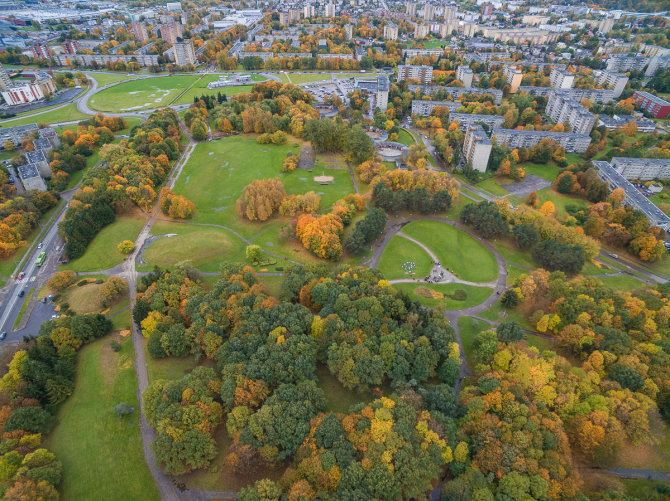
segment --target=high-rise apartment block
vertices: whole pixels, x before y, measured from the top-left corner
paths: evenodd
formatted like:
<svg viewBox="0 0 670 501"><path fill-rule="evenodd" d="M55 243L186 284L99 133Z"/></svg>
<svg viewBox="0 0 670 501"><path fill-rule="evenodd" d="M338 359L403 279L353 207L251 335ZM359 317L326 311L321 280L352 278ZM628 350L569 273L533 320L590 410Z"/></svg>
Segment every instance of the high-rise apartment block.
<svg viewBox="0 0 670 501"><path fill-rule="evenodd" d="M426 3L424 7L424 20L429 21L431 21L434 17L434 6L431 4Z"/></svg>
<svg viewBox="0 0 670 501"><path fill-rule="evenodd" d="M196 59L193 44L191 40L187 40L183 42L176 42L173 46L175 62L177 66L186 66L189 64L196 65Z"/></svg>
<svg viewBox="0 0 670 501"><path fill-rule="evenodd" d="M414 37L417 39L425 38L429 35L430 31L430 26L428 25L420 24L416 24L415 27Z"/></svg>
<svg viewBox="0 0 670 501"><path fill-rule="evenodd" d="M670 117L670 102L667 101L659 97L644 91L636 91L632 96L635 101L636 105L649 113L655 118L664 119Z"/></svg>
<svg viewBox="0 0 670 501"><path fill-rule="evenodd" d="M550 94L547 103L545 112L554 123L569 123L574 133L583 134L590 134L598 118L593 115L567 93L556 91Z"/></svg>
<svg viewBox="0 0 670 501"><path fill-rule="evenodd" d="M168 23L160 26L160 34L161 38L170 44L176 43L178 38L181 38L183 35L182 28L181 24L177 23Z"/></svg>
<svg viewBox="0 0 670 501"><path fill-rule="evenodd" d="M538 144L545 138L555 141L565 149L568 153L584 153L588 147L591 141L591 137L587 134L566 133L510 129L494 128L491 135L497 138L498 144L503 145L510 149L523 148L529 148Z"/></svg>
<svg viewBox="0 0 670 501"><path fill-rule="evenodd" d="M550 78L551 86L555 88L567 89L573 87L575 76L573 73L561 69L553 68L550 74Z"/></svg>
<svg viewBox="0 0 670 501"><path fill-rule="evenodd" d="M0 64L0 89L3 90L8 90L13 84L7 72L2 64Z"/></svg>
<svg viewBox="0 0 670 501"><path fill-rule="evenodd" d="M282 26L287 26L290 24L289 17L289 13L285 11L283 11L279 13L279 24Z"/></svg>
<svg viewBox="0 0 670 501"><path fill-rule="evenodd" d="M315 16L315 10L314 5L310 4L308 4L304 6L303 11L303 17L307 19L312 17Z"/></svg>
<svg viewBox="0 0 670 501"><path fill-rule="evenodd" d="M649 58L639 55L630 56L623 54L613 54L608 58L607 70L614 71L642 71L649 62Z"/></svg>
<svg viewBox="0 0 670 501"><path fill-rule="evenodd" d="M353 37L353 26L350 24L348 24L344 26L345 33L347 37L348 40L351 40Z"/></svg>
<svg viewBox="0 0 670 501"><path fill-rule="evenodd" d="M605 84L614 90L614 97L619 97L622 93L629 79L627 75L623 73L613 72L608 70L601 72L597 79L597 83L601 85Z"/></svg>
<svg viewBox="0 0 670 501"><path fill-rule="evenodd" d="M485 172L487 168L488 162L492 148L492 143L486 134L482 126L477 124L468 127L465 137L463 147L463 152L465 157L474 170L481 172Z"/></svg>
<svg viewBox="0 0 670 501"><path fill-rule="evenodd" d="M331 2L327 4L325 8L325 17L335 17L335 5Z"/></svg>
<svg viewBox="0 0 670 501"><path fill-rule="evenodd" d="M510 86L510 93L516 93L518 90L523 78L523 74L520 69L513 65L506 65L503 70L503 75Z"/></svg>
<svg viewBox="0 0 670 501"><path fill-rule="evenodd" d="M46 43L38 43L30 47L34 58L39 59L51 59L51 51L49 47Z"/></svg>
<svg viewBox="0 0 670 501"><path fill-rule="evenodd" d="M130 27L131 31L138 42L145 44L148 40L148 36L147 31L145 26L142 22L136 21L131 23Z"/></svg>
<svg viewBox="0 0 670 501"><path fill-rule="evenodd" d="M430 116L436 107L448 109L451 113L463 105L461 104L463 103L451 101L442 101L420 100L413 100L412 102L411 115Z"/></svg>
<svg viewBox="0 0 670 501"><path fill-rule="evenodd" d="M427 65L398 65L398 81L408 80L410 79L417 80L423 84L428 84L432 82L433 68Z"/></svg>
<svg viewBox="0 0 670 501"><path fill-rule="evenodd" d="M455 19L457 10L457 6L451 5L447 5L444 7L444 11L443 15L445 22Z"/></svg>
<svg viewBox="0 0 670 501"><path fill-rule="evenodd" d="M383 35L384 39L387 40L397 40L398 36L398 26L394 24L388 24L384 26Z"/></svg>
<svg viewBox="0 0 670 501"><path fill-rule="evenodd" d="M471 69L467 66L459 66L456 73L456 78L463 83L464 88L471 88L473 79L473 73Z"/></svg>
<svg viewBox="0 0 670 501"><path fill-rule="evenodd" d="M413 2L406 2L405 9L406 14L410 16L411 17L415 17L416 15L417 4Z"/></svg>
<svg viewBox="0 0 670 501"><path fill-rule="evenodd" d="M388 76L382 75L377 78L377 89L375 97L375 106L383 112L386 112L388 104L388 98L390 87L390 82Z"/></svg>

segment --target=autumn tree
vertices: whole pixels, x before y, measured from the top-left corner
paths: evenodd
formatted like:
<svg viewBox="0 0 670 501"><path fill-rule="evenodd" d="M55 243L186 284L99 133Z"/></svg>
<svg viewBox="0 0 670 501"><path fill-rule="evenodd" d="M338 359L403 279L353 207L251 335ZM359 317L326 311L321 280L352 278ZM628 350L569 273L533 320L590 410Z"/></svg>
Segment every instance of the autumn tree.
<svg viewBox="0 0 670 501"><path fill-rule="evenodd" d="M76 279L75 272L67 270L68 271L61 271L54 273L50 279L46 283L47 287L51 290L55 292L60 292L66 289L74 283Z"/></svg>
<svg viewBox="0 0 670 501"><path fill-rule="evenodd" d="M237 210L240 217L243 217L251 221L264 221L271 217L279 208L283 200L286 196L283 185L277 177L276 179L255 180L244 188L242 195L237 201Z"/></svg>

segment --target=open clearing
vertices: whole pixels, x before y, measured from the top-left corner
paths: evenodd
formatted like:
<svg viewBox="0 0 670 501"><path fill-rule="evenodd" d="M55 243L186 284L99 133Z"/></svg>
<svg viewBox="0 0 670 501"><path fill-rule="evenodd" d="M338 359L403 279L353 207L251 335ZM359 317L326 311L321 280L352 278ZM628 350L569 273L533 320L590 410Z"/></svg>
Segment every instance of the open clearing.
<svg viewBox="0 0 670 501"><path fill-rule="evenodd" d="M407 273L401 266L405 263L410 262L415 264L414 272L416 278L422 279L428 275L433 265L431 258L420 246L409 240L395 234L390 240L383 252L379 262L378 267L384 275L386 279L407 279L412 278L412 275Z"/></svg>
<svg viewBox="0 0 670 501"><path fill-rule="evenodd" d="M423 305L427 307L441 309L461 309L476 305L481 303L489 297L494 290L489 287L477 287L458 283L442 284L404 283L392 284L392 287L408 294L412 300L418 301ZM449 297L457 290L465 291L466 295L465 299L460 300ZM427 289L436 293L437 297L426 297L426 295L421 293L421 288Z"/></svg>
<svg viewBox="0 0 670 501"><path fill-rule="evenodd" d="M133 80L138 78L138 75L129 75L126 73L119 73L115 74L111 73L97 73L93 72L89 73L87 72L85 73L95 79L98 84L98 87L102 87L107 85L125 80Z"/></svg>
<svg viewBox="0 0 670 501"><path fill-rule="evenodd" d="M63 483L60 490L62 499L104 499L128 499L159 500L159 494L144 458L139 426L139 403L137 399L137 379L133 368L134 354L131 337L108 336L82 348L78 355L77 373L74 392L62 406L57 415L60 422L48 439L48 448L54 452L64 467ZM136 409L134 413L121 419L113 412L114 406L121 402L125 402ZM123 348L117 354L109 347L112 339L120 341Z"/></svg>
<svg viewBox="0 0 670 501"><path fill-rule="evenodd" d="M414 221L403 227L402 232L420 241L430 249L438 258L443 266L454 272L457 277L463 280L475 282L487 282L497 279L497 264L494 256L483 244L465 232L447 224L431 220Z"/></svg>
<svg viewBox="0 0 670 501"><path fill-rule="evenodd" d="M0 122L3 127L11 127L35 123L59 123L77 120L83 120L90 117L78 111L76 103L73 103L63 107L44 112L32 114L16 120L8 120Z"/></svg>
<svg viewBox="0 0 670 501"><path fill-rule="evenodd" d="M92 96L87 103L93 109L101 111L118 112L144 110L156 108L168 105L198 79L199 75L181 75L140 79L122 83L101 91Z"/></svg>

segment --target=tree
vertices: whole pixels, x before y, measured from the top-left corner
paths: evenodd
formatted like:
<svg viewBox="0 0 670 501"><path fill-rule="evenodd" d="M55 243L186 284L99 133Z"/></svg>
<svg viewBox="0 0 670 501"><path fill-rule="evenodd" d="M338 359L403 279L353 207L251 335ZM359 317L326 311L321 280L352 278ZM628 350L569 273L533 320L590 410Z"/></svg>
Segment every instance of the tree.
<svg viewBox="0 0 670 501"><path fill-rule="evenodd" d="M536 191L532 191L528 196L526 202L527 205L534 208L537 207L538 203L538 196Z"/></svg>
<svg viewBox="0 0 670 501"><path fill-rule="evenodd" d="M584 248L578 245L572 246L561 243L555 240L550 239L538 243L534 248L532 253L533 257L537 263L544 268L551 271L562 271L566 273L575 274L581 270L585 263L585 255Z"/></svg>
<svg viewBox="0 0 670 501"><path fill-rule="evenodd" d="M4 149L7 151L12 151L15 149L15 145L11 142L12 141L6 140L4 144Z"/></svg>
<svg viewBox="0 0 670 501"><path fill-rule="evenodd" d="M242 196L237 201L237 210L239 215L251 221L259 220L264 221L273 215L279 208L286 195L282 182L278 179L266 179L264 180L255 180L244 188Z"/></svg>
<svg viewBox="0 0 670 501"><path fill-rule="evenodd" d="M542 204L542 205L539 210L542 214L548 217L554 214L555 210L555 207L552 201L547 201Z"/></svg>
<svg viewBox="0 0 670 501"><path fill-rule="evenodd" d="M506 343L516 342L524 338L524 334L519 324L513 321L504 321L499 324L496 329L496 333L499 340Z"/></svg>
<svg viewBox="0 0 670 501"><path fill-rule="evenodd" d="M358 165L373 158L375 150L374 144L370 138L361 127L356 126L347 130L344 138L343 149L351 161Z"/></svg>
<svg viewBox="0 0 670 501"><path fill-rule="evenodd" d="M473 227L473 229L485 238L499 238L505 236L509 231L509 225L500 212L496 204L492 202L484 201L477 204L470 203L465 206L461 213L460 217L462 222Z"/></svg>
<svg viewBox="0 0 670 501"><path fill-rule="evenodd" d="M539 234L533 226L524 224L520 224L514 226L512 230L513 235L517 244L520 249L525 250L531 249L539 240Z"/></svg>
<svg viewBox="0 0 670 501"><path fill-rule="evenodd" d="M29 500L40 501L58 501L59 495L55 487L46 481L38 481L30 479L18 479L5 493L3 499L9 501L25 501Z"/></svg>
<svg viewBox="0 0 670 501"><path fill-rule="evenodd" d="M120 419L124 417L126 415L132 414L134 412L134 408L130 406L126 403L125 402L121 402L114 407L114 411Z"/></svg>
<svg viewBox="0 0 670 501"><path fill-rule="evenodd" d="M120 242L117 247L120 253L126 255L130 254L134 249L135 245L133 241L127 240L123 240L125 241Z"/></svg>
<svg viewBox="0 0 670 501"><path fill-rule="evenodd" d="M262 259L262 251L259 245L248 245L246 249L245 253L247 261L254 265L256 265L260 263Z"/></svg>
<svg viewBox="0 0 670 501"><path fill-rule="evenodd" d="M507 289L501 297L501 304L504 308L508 309L512 309L516 307L520 302L518 293L512 289Z"/></svg>
<svg viewBox="0 0 670 501"><path fill-rule="evenodd" d="M47 287L52 291L56 292L60 292L66 289L74 283L76 279L75 272L67 270L69 271L62 271L54 273L50 279L46 283Z"/></svg>
<svg viewBox="0 0 670 501"><path fill-rule="evenodd" d="M345 247L351 254L359 254L363 252L368 244L377 239L383 232L386 225L386 215L382 209L375 208L362 220L357 222L354 229L345 242Z"/></svg>
<svg viewBox="0 0 670 501"><path fill-rule="evenodd" d="M190 129L191 134L193 138L197 141L201 141L207 138L207 129L204 123L199 119L194 119L191 124Z"/></svg>
<svg viewBox="0 0 670 501"><path fill-rule="evenodd" d="M9 418L5 424L5 431L24 430L36 433L48 433L52 430L56 423L56 418L40 407L22 407L13 411Z"/></svg>

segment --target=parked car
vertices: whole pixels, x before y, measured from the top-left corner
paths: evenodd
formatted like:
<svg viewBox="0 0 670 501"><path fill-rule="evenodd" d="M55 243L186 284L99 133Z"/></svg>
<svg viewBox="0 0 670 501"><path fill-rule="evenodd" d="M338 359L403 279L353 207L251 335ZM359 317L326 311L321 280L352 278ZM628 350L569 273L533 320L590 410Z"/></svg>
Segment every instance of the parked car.
<svg viewBox="0 0 670 501"><path fill-rule="evenodd" d="M47 298L45 297L44 296L41 300L42 303L46 303L47 302Z"/></svg>
<svg viewBox="0 0 670 501"><path fill-rule="evenodd" d="M20 272L18 275L17 279L20 280L22 280L23 279L25 275L24 272Z"/></svg>
<svg viewBox="0 0 670 501"><path fill-rule="evenodd" d="M610 257L615 258L613 259L617 259L620 257L616 254L612 253L610 253Z"/></svg>
<svg viewBox="0 0 670 501"><path fill-rule="evenodd" d="M5 332L4 330L1 334L0 332L0 340L4 340L6 338L7 334L6 330Z"/></svg>
<svg viewBox="0 0 670 501"><path fill-rule="evenodd" d="M25 291L24 290L20 290L18 294L18 297L23 297L25 295Z"/></svg>

